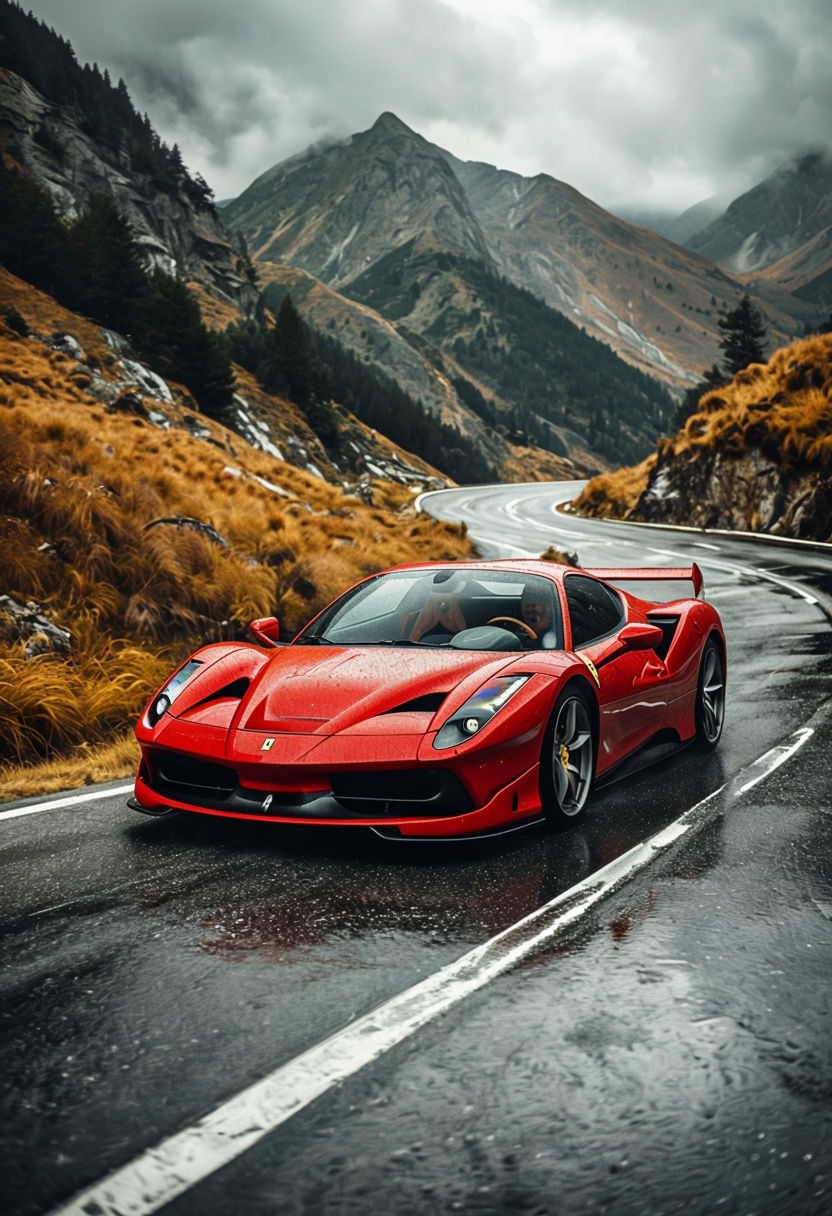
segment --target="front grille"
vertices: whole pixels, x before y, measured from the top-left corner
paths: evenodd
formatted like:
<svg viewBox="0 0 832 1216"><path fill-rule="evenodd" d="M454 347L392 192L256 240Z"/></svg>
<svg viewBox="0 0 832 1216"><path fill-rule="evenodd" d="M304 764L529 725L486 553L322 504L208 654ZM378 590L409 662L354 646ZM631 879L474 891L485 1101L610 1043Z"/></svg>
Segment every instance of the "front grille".
<svg viewBox="0 0 832 1216"><path fill-rule="evenodd" d="M346 809L361 814L429 815L461 814L471 809L472 805L470 797L458 779L443 768L331 774L331 783L334 797Z"/></svg>
<svg viewBox="0 0 832 1216"><path fill-rule="evenodd" d="M152 775L151 786L160 792L167 792L184 799L188 793L204 796L219 800L229 797L238 784L236 772L228 767L208 761L175 753L155 753L151 759Z"/></svg>
<svg viewBox="0 0 832 1216"><path fill-rule="evenodd" d="M155 792L173 802L235 814L287 817L302 820L347 817L443 816L463 814L473 808L472 800L458 779L450 772L440 769L392 770L373 772L331 774L331 788L310 792L253 789L240 785L237 771L224 765L178 753L157 752L149 756L148 783Z"/></svg>

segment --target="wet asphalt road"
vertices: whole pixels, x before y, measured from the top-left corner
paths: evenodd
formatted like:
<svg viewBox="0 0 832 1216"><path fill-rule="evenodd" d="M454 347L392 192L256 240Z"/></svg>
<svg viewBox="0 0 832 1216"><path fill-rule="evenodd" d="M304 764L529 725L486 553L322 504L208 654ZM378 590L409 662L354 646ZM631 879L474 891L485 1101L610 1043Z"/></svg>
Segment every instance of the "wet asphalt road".
<svg viewBox="0 0 832 1216"><path fill-rule="evenodd" d="M488 844L400 850L371 839L134 816L106 786L94 801L0 820L2 1137L0 1175L9 1214L48 1212L252 1084L592 875L723 786L692 833L618 888L577 924L332 1088L232 1162L164 1205L166 1213L580 1213L826 1213L832 1196L832 797L829 780L832 561L827 550L589 524L556 514L540 486L446 497L442 514L465 516L484 550L569 548L587 565L702 562L708 594L723 614L729 641L729 693L724 740L706 761L689 751L596 794L584 822L558 837L536 830ZM805 739L803 746L762 781L758 757ZM139 1187L108 1210L149 1211Z"/></svg>

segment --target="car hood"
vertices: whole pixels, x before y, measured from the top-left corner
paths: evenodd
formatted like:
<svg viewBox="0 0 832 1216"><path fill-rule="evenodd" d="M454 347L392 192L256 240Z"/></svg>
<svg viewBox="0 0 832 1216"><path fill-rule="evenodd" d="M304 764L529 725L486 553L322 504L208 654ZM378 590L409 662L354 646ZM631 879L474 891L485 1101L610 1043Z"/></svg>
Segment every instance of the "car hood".
<svg viewBox="0 0 832 1216"><path fill-rule="evenodd" d="M234 729L289 733L334 734L383 715L431 714L443 707L443 718L492 676L517 662L517 654L486 657L482 652L388 647L349 648L292 646L278 649L251 674L251 682L232 718ZM211 720L211 697L205 693L212 675L210 668L190 685L187 696L178 698L173 711L177 718L190 717L194 711L204 723ZM227 701L216 700L217 725L227 713ZM391 719L391 734L397 729ZM421 730L427 725L423 716Z"/></svg>

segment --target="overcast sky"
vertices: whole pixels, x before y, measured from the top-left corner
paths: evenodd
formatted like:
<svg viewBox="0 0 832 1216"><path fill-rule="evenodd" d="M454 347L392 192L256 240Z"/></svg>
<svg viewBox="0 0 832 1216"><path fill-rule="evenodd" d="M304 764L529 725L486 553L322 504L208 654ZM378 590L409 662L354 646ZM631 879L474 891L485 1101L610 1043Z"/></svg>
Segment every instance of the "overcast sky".
<svg viewBox="0 0 832 1216"><path fill-rule="evenodd" d="M80 62L93 62L124 79L136 109L146 113L166 144L178 144L188 170L202 174L219 200L236 196L269 167L320 139L366 130L387 109L415 130L462 159L481 160L527 175L548 172L609 209L676 212L713 195L734 197L762 178L778 161L809 146L832 145L832 0L69 0L23 0L22 5L71 42Z"/></svg>

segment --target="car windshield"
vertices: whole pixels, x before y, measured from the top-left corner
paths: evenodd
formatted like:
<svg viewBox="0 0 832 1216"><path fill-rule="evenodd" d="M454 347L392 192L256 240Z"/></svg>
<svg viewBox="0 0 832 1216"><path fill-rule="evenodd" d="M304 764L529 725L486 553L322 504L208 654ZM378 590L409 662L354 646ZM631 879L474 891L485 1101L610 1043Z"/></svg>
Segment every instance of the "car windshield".
<svg viewBox="0 0 832 1216"><path fill-rule="evenodd" d="M560 643L560 616L554 586L548 579L502 570L464 570L449 568L398 570L378 576L354 588L332 604L296 641L303 644L430 646L452 645L472 649L512 649L544 645L551 647Z"/></svg>

